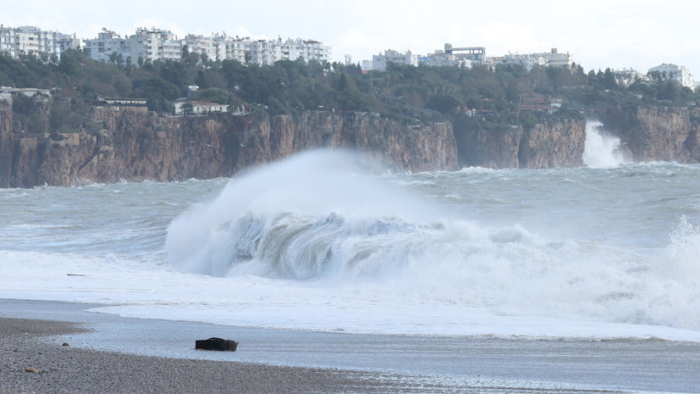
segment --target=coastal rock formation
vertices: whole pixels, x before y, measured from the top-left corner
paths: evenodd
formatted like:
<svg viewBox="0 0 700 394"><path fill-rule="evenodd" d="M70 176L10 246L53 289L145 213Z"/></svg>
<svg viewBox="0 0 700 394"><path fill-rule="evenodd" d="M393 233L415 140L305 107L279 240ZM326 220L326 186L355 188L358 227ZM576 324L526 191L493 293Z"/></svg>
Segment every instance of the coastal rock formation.
<svg viewBox="0 0 700 394"><path fill-rule="evenodd" d="M39 185L74 185L82 182L167 181L201 178L227 177L247 167L275 161L304 150L324 147L358 149L376 162L399 171L454 170L464 166L479 166L493 168L541 168L581 166L585 140L585 121L550 118L527 129L510 125L497 126L475 119L455 119L451 122L435 123L428 126L407 126L391 120L353 112L338 114L325 111L309 111L294 117L285 115L269 116L260 113L243 116L216 113L205 116L170 117L126 107L95 107L81 129L73 133L49 133L48 118L28 125L29 117L13 114L13 97L0 97L0 187L31 187ZM627 155L637 161L675 161L685 163L700 162L700 109L669 107L613 107L600 114L608 130L620 137ZM45 100L33 100L39 114L48 117L51 105Z"/></svg>
<svg viewBox="0 0 700 394"><path fill-rule="evenodd" d="M696 163L700 161L700 143L698 130L700 126L700 109L693 107L647 107L643 106L625 107L620 106L609 108L604 112L603 121L608 131L620 137L624 151L637 162L656 161L673 161L681 163Z"/></svg>
<svg viewBox="0 0 700 394"><path fill-rule="evenodd" d="M529 130L524 130L522 126L514 126L510 125L481 127L473 122L455 122L455 134L457 139L460 164L466 166L478 166L492 168L529 168L574 167L583 165L582 158L585 142L585 122L573 120L560 120L535 125Z"/></svg>
<svg viewBox="0 0 700 394"><path fill-rule="evenodd" d="M0 98L0 187L6 188L11 186L10 181L12 166L12 160L14 148L13 131L13 122L12 99L8 94L7 97Z"/></svg>
<svg viewBox="0 0 700 394"><path fill-rule="evenodd" d="M10 145L11 166L8 172L4 166L0 169L10 174L4 186L29 187L45 184L52 185L73 185L84 181L99 182L138 181L142 180L167 181L228 176L248 166L274 161L303 150L324 147L340 147L362 150L372 157L400 171L457 170L457 152L451 125L447 123L438 123L420 128L412 128L387 119L377 118L358 113L338 115L327 112L307 112L297 119L284 115L269 117L265 115L233 116L226 114L213 114L206 116L166 117L119 107L97 107L93 110L91 127L97 125L97 129L90 132L40 134L8 133L5 126L1 136L11 135L8 143L3 142L3 149Z"/></svg>

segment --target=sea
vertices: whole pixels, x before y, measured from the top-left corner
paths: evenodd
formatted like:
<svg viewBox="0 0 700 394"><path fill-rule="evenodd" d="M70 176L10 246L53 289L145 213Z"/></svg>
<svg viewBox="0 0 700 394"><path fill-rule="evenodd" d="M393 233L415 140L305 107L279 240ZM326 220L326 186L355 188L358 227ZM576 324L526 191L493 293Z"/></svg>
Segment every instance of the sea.
<svg viewBox="0 0 700 394"><path fill-rule="evenodd" d="M700 166L667 162L634 163L624 156L619 139L606 133L602 124L588 121L583 168L511 169L466 168L451 172L399 173L370 164L362 153L340 150L314 150L235 174L232 178L163 183L150 182L97 184L82 179L72 187L38 187L31 189L0 189L0 298L88 303L92 312L144 319L158 319L261 329L421 338L472 338L514 341L667 341L677 343L700 343Z"/></svg>

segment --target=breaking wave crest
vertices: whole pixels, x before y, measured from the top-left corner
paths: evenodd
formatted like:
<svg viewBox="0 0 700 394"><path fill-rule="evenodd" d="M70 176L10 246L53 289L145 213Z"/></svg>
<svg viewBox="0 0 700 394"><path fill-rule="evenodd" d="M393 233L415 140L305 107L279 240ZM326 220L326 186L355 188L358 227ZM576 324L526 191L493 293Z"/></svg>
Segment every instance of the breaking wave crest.
<svg viewBox="0 0 700 394"><path fill-rule="evenodd" d="M216 200L195 207L170 223L166 245L170 263L181 269L214 276L252 275L292 281L298 285L312 281L316 287L355 286L357 293L399 305L449 305L487 310L494 314L556 317L700 329L700 271L696 257L700 251L700 231L683 220L663 253L651 256L599 243L580 240L554 241L545 239L519 226L492 227L447 217L438 209L414 196L390 189L351 165L355 172L344 170L352 156L335 152L311 152L253 172L232 181Z"/></svg>

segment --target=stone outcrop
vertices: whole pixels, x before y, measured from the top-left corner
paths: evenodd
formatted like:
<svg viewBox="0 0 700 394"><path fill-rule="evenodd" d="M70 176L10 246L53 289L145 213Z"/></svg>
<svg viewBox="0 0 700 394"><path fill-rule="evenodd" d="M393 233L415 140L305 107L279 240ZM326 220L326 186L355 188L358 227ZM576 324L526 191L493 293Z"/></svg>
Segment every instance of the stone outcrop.
<svg viewBox="0 0 700 394"><path fill-rule="evenodd" d="M74 133L51 133L25 126L26 117L13 115L13 97L1 97L0 102L0 187L32 187L38 185L74 185L85 181L105 183L142 180L167 181L201 178L227 177L249 166L276 161L300 151L323 147L356 149L364 152L376 162L400 171L454 170L464 166L479 166L493 168L541 168L581 166L585 140L585 121L549 119L526 130L520 126L497 126L467 118L425 126L406 126L391 120L358 113L337 114L321 111L301 113L298 117L285 116L212 114L207 116L168 117L116 107L95 107L81 130ZM683 163L700 162L700 109L669 107L611 107L600 115L607 129L620 137L627 155L637 161L675 161ZM37 101L42 116L48 116L50 103Z"/></svg>
<svg viewBox="0 0 700 394"><path fill-rule="evenodd" d="M585 145L585 121L565 120L551 121L547 123L537 124L530 130L524 130L522 126L505 125L480 127L479 123L456 121L454 131L457 139L460 165L467 166L478 166L490 168L530 168L575 167L583 165L582 158Z"/></svg>
<svg viewBox="0 0 700 394"><path fill-rule="evenodd" d="M602 119L608 131L620 137L624 152L636 162L659 161L673 161L681 163L698 163L700 159L700 143L698 130L700 126L700 109L693 107L652 107L640 106L638 107L613 107L606 110Z"/></svg>
<svg viewBox="0 0 700 394"><path fill-rule="evenodd" d="M0 98L0 187L6 188L11 186L11 181L12 161L14 149L13 128L12 98L9 96Z"/></svg>
<svg viewBox="0 0 700 394"><path fill-rule="evenodd" d="M438 123L420 128L411 128L389 120L353 113L338 115L327 112L308 112L295 119L285 115L269 117L265 115L233 116L226 114L213 114L208 116L166 117L111 107L95 107L92 116L92 124L100 126L91 132L39 134L15 133L7 145L3 142L2 147L12 146L9 182L2 186L29 187L37 185L72 185L85 181L105 183L142 180L167 181L228 176L248 166L275 161L302 150L324 147L340 147L362 150L372 157L402 171L454 170L458 168L456 146L450 123Z"/></svg>

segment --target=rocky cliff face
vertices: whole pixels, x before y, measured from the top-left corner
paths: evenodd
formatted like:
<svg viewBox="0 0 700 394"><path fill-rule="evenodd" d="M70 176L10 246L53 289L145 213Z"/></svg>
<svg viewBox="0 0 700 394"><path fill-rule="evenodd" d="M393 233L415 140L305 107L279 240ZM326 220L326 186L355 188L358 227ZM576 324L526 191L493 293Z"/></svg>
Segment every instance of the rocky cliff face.
<svg viewBox="0 0 700 394"><path fill-rule="evenodd" d="M14 148L13 131L13 123L12 100L10 96L4 99L0 98L0 187L4 188L11 187L10 182L12 166L12 160Z"/></svg>
<svg viewBox="0 0 700 394"><path fill-rule="evenodd" d="M622 144L628 155L638 162L653 161L674 161L682 163L696 163L700 161L700 143L698 130L700 126L700 108L661 107L615 107L607 110L604 115L603 120L608 130L620 137Z"/></svg>
<svg viewBox="0 0 700 394"><path fill-rule="evenodd" d="M473 120L438 123L424 127L408 127L389 120L352 113L306 112L299 117L252 115L239 117L222 114L199 117L168 117L121 108L95 107L84 131L73 133L46 133L25 126L20 116L13 116L12 98L0 98L0 187L32 187L38 185L72 185L87 180L94 182L138 181L143 180L165 181L228 176L248 166L274 161L304 150L323 147L337 147L361 150L375 160L401 171L453 170L463 166L480 166L492 168L540 168L581 166L585 140L585 121L551 120L525 131L521 126L487 126ZM621 138L628 155L636 161L675 161L694 164L700 161L700 108L633 107L608 109L603 116L606 127Z"/></svg>
<svg viewBox="0 0 700 394"><path fill-rule="evenodd" d="M328 112L308 112L296 120L288 116L253 116L237 117L226 114L219 114L202 117L163 117L153 114L109 107L94 108L93 123L101 126L98 131L60 134L14 134L9 184L13 187L30 187L43 184L56 185L72 185L81 181L106 182L150 180L165 181L228 176L248 166L277 160L302 150L323 147L342 147L363 150L369 155L402 171L453 170L457 168L457 152L451 125L445 122L418 129L409 128L386 119L371 118L360 114L335 115Z"/></svg>
<svg viewBox="0 0 700 394"><path fill-rule="evenodd" d="M582 158L585 142L585 121L561 120L535 125L531 130L527 131L520 126L493 126L482 128L472 122L455 122L455 133L458 145L460 164L466 166L478 166L492 168L531 168L574 167L583 165Z"/></svg>

